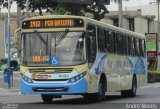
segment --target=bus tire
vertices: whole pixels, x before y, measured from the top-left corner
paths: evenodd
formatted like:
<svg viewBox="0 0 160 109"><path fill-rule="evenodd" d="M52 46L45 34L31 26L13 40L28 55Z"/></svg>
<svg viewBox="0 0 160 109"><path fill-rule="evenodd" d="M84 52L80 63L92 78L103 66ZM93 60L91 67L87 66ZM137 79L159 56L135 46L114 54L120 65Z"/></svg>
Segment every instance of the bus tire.
<svg viewBox="0 0 160 109"><path fill-rule="evenodd" d="M44 103L51 103L53 99L53 96L44 94L41 94L41 97Z"/></svg>
<svg viewBox="0 0 160 109"><path fill-rule="evenodd" d="M98 101L102 101L105 97L106 87L107 87L106 83L106 79L104 75L102 75L99 82L98 88L98 92L96 96L96 98Z"/></svg>
<svg viewBox="0 0 160 109"><path fill-rule="evenodd" d="M135 97L136 96L137 88L137 81L136 76L134 76L132 82L132 88L133 89L129 90L129 93L130 97Z"/></svg>
<svg viewBox="0 0 160 109"><path fill-rule="evenodd" d="M125 90L121 91L121 96L126 97L135 97L136 96L137 86L137 81L136 76L134 76L132 82L132 88L129 90Z"/></svg>

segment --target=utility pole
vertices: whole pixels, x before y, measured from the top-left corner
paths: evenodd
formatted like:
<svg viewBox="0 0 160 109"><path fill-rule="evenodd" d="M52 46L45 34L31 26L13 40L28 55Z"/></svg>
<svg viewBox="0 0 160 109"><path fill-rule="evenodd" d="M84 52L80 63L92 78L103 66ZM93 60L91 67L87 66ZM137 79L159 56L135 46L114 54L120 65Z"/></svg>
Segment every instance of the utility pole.
<svg viewBox="0 0 160 109"><path fill-rule="evenodd" d="M157 9L158 7L157 12L158 22L159 24L159 4L160 0L157 0Z"/></svg>
<svg viewBox="0 0 160 109"><path fill-rule="evenodd" d="M160 33L159 28L160 30L159 26L159 22L160 24L159 19L159 6L160 0L157 0L157 19L158 17L157 22L157 35L158 33L157 42L157 70L160 70L160 64L159 66L160 62L159 51L159 31Z"/></svg>
<svg viewBox="0 0 160 109"><path fill-rule="evenodd" d="M21 15L21 9L18 5L17 3L17 28L20 28L22 16Z"/></svg>
<svg viewBox="0 0 160 109"><path fill-rule="evenodd" d="M122 28L123 28L123 13L122 0L118 0L118 9L119 21L119 27Z"/></svg>
<svg viewBox="0 0 160 109"><path fill-rule="evenodd" d="M8 23L7 21L8 25L7 23L8 27L7 29L8 31L8 60L7 65L8 71L4 71L7 73L8 73L9 77L7 78L9 78L8 83L8 88L11 88L11 82L13 87L13 75L11 69L11 64L10 66L11 62L10 64L11 59L10 52L10 6L11 8L10 0L8 0ZM12 76L12 83L11 80L11 74Z"/></svg>
<svg viewBox="0 0 160 109"><path fill-rule="evenodd" d="M8 37L8 59L7 66L10 71L10 0L8 0L8 20L7 25L8 29L7 27Z"/></svg>
<svg viewBox="0 0 160 109"><path fill-rule="evenodd" d="M22 18L21 9L18 5L17 3L17 29L20 28L21 28L21 22ZM14 47L18 47L17 49L18 57L20 57L20 53L19 49L18 49L20 46L20 39L21 41L20 37L20 33L18 31L17 35L17 39L18 38L16 43L15 41L16 46Z"/></svg>

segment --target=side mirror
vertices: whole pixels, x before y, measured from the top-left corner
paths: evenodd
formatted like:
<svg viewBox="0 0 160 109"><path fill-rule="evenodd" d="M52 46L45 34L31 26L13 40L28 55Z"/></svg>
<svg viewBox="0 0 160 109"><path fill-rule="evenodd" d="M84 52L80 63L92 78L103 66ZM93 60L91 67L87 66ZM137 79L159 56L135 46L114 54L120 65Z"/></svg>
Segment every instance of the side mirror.
<svg viewBox="0 0 160 109"><path fill-rule="evenodd" d="M20 39L18 36L18 32L21 32L21 28L19 28L15 30L14 35L14 44L15 48L19 49L18 48L18 44Z"/></svg>
<svg viewBox="0 0 160 109"><path fill-rule="evenodd" d="M14 42L16 46L17 44L19 39L18 34L19 31L20 33L21 29L22 28L19 28L15 30L14 35Z"/></svg>

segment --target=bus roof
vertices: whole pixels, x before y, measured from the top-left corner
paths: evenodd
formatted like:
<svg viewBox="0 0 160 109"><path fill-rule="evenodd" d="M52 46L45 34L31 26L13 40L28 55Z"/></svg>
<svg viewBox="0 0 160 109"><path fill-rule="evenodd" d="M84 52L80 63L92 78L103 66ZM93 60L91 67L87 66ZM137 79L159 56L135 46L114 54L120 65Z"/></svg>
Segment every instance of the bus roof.
<svg viewBox="0 0 160 109"><path fill-rule="evenodd" d="M24 21L27 20L39 19L43 19L54 18L80 18L85 19L86 17L81 16L67 15L47 15L43 16L37 16L29 18L24 19Z"/></svg>
<svg viewBox="0 0 160 109"><path fill-rule="evenodd" d="M117 27L103 22L99 21L93 19L87 18L88 22L90 22L101 27L102 27L113 30L119 32L123 33L136 37L144 39L146 38L145 35L138 33L130 31L126 29Z"/></svg>
<svg viewBox="0 0 160 109"><path fill-rule="evenodd" d="M84 19L84 21L87 25L87 23L91 23L98 26L113 30L119 32L123 33L136 37L144 39L146 38L145 35L134 32L121 28L108 24L103 22L99 21L89 18L83 16L79 16L67 15L47 15L43 16L38 16L24 19L23 21L37 19L41 19L56 18L80 18Z"/></svg>

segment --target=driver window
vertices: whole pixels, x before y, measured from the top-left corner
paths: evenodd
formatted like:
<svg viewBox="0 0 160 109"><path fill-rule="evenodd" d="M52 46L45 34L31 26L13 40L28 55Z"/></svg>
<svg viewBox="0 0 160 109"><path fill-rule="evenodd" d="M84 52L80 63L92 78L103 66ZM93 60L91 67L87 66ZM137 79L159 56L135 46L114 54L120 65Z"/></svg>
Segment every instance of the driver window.
<svg viewBox="0 0 160 109"><path fill-rule="evenodd" d="M88 25L87 30L88 34L87 41L88 57L89 66L93 66L92 65L94 62L96 58L97 49L96 38L96 27L92 25Z"/></svg>

